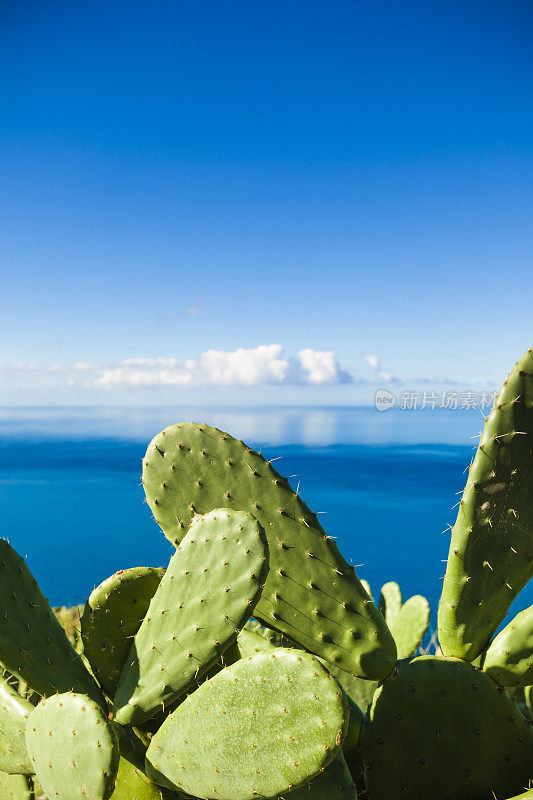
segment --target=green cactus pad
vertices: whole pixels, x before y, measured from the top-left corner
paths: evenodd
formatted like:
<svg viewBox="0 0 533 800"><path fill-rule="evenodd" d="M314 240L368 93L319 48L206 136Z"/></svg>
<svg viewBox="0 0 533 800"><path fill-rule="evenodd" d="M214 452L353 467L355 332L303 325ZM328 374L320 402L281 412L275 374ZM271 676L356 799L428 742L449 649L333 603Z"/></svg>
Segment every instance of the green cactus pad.
<svg viewBox="0 0 533 800"><path fill-rule="evenodd" d="M268 544L264 531L252 515L227 509L219 509L196 518L170 561L167 571L150 604L147 615L135 637L122 674L115 698L115 718L121 724L137 724L149 719L162 707L194 687L197 678L217 661L226 648L235 641L238 631L251 615L262 590L268 569Z"/></svg>
<svg viewBox="0 0 533 800"><path fill-rule="evenodd" d="M149 446L143 464L143 482L148 503L167 538L178 544L195 513L204 513L221 505L251 512L265 529L269 542L271 567L263 594L254 615L288 635L306 649L355 674L374 679L383 679L397 662L394 642L382 618L355 574L354 568L344 560L334 541L327 536L317 519L285 479L259 454L220 430L203 424L185 423L171 426L156 436Z"/></svg>
<svg viewBox="0 0 533 800"><path fill-rule="evenodd" d="M119 747L117 737L113 727L99 706L88 697L80 694L64 693L42 700L30 716L26 729L26 743L35 773L48 798L67 800L83 796L84 800L106 800L112 795L119 761Z"/></svg>
<svg viewBox="0 0 533 800"><path fill-rule="evenodd" d="M148 748L147 761L179 788L194 796L215 797L219 800L253 800L257 797L275 797L310 780L332 761L347 732L349 709L345 695L327 670L311 654L279 648L276 652L260 652L225 669L198 689L165 721Z"/></svg>
<svg viewBox="0 0 533 800"><path fill-rule="evenodd" d="M0 677L0 770L12 774L33 774L33 769L26 749L25 736L25 727L27 719L34 707L29 701L19 695L6 680Z"/></svg>
<svg viewBox="0 0 533 800"><path fill-rule="evenodd" d="M85 667L80 655L75 651L25 562L5 540L0 540L0 660L10 672L27 683L35 691L41 695L46 696L65 691L74 690L88 695L98 702L106 704L101 691Z"/></svg>
<svg viewBox="0 0 533 800"><path fill-rule="evenodd" d="M493 792L499 798L505 798L522 789L533 774L533 736L530 726L504 691L485 674L462 660L423 656L399 663L397 669L376 692L361 732L361 750L369 796L374 800L390 800L397 797L412 800L429 797L436 800L493 800Z"/></svg>
<svg viewBox="0 0 533 800"><path fill-rule="evenodd" d="M402 607L402 596L399 584L393 581L389 581L382 586L378 607L390 629L392 623L399 613Z"/></svg>
<svg viewBox="0 0 533 800"><path fill-rule="evenodd" d="M0 772L0 796L1 800L33 800L33 796L30 787L28 779L26 776L18 774L8 774L4 772Z"/></svg>
<svg viewBox="0 0 533 800"><path fill-rule="evenodd" d="M429 604L426 598L420 595L414 595L403 604L399 611L389 624L390 629L396 643L398 659L406 658L414 654L421 643L429 625L430 609Z"/></svg>
<svg viewBox="0 0 533 800"><path fill-rule="evenodd" d="M446 573L439 610L439 640L443 653L472 661L485 648L518 593L533 575L533 504L531 500L533 488L533 349L530 349L511 371L496 400L495 406L487 420L477 453L472 464L453 530Z"/></svg>
<svg viewBox="0 0 533 800"><path fill-rule="evenodd" d="M285 796L291 800L357 800L356 789L342 751L338 751L336 757L326 768L307 784L291 791Z"/></svg>
<svg viewBox="0 0 533 800"><path fill-rule="evenodd" d="M110 800L165 800L179 797L176 793L165 790L151 781L144 772L124 758L120 758L118 772L116 777L115 788Z"/></svg>
<svg viewBox="0 0 533 800"><path fill-rule="evenodd" d="M530 790L515 796L511 798L505 798L505 800L533 800L533 789L530 789Z"/></svg>
<svg viewBox="0 0 533 800"><path fill-rule="evenodd" d="M117 688L122 670L131 647L132 639L137 632L146 614L151 600L157 589L165 571L163 568L136 567L117 572L93 590L85 606L81 621L81 635L83 640L84 652L98 681L109 697L113 697Z"/></svg>
<svg viewBox="0 0 533 800"><path fill-rule="evenodd" d="M500 685L508 687L524 687L533 684L533 606L518 614L494 639L487 650L483 663L483 670Z"/></svg>

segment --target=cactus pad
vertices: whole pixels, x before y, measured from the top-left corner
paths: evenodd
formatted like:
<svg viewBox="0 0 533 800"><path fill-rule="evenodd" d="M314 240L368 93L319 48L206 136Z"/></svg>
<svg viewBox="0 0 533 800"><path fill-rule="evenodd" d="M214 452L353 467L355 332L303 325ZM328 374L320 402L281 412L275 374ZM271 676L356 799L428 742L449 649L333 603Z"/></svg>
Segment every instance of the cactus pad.
<svg viewBox="0 0 533 800"><path fill-rule="evenodd" d="M251 515L226 509L217 509L209 514L197 517L171 559L165 575L150 604L147 615L135 637L122 674L115 698L115 718L121 724L135 724L150 718L161 708L194 686L197 678L217 661L226 648L235 641L238 631L251 615L262 590L268 569L268 543L263 529Z"/></svg>
<svg viewBox="0 0 533 800"><path fill-rule="evenodd" d="M399 584L393 581L389 581L382 586L378 607L384 618L389 628L396 617L400 612L402 605L402 596Z"/></svg>
<svg viewBox="0 0 533 800"><path fill-rule="evenodd" d="M374 800L389 800L396 797L412 800L429 797L434 800L493 800L493 796L506 798L526 786L530 777L533 757L533 736L530 726L504 691L482 672L461 660L423 656L399 663L395 671L376 692L362 729L361 750L369 796Z"/></svg>
<svg viewBox="0 0 533 800"><path fill-rule="evenodd" d="M500 685L510 687L523 687L533 684L533 606L517 614L517 615L494 639L487 650L483 663L483 670Z"/></svg>
<svg viewBox="0 0 533 800"><path fill-rule="evenodd" d="M511 371L496 400L495 405L486 422L477 453L471 467L452 535L447 568L439 610L439 640L443 653L473 661L486 646L518 593L533 574L533 504L531 500L533 488L533 349L530 349Z"/></svg>
<svg viewBox="0 0 533 800"><path fill-rule="evenodd" d="M47 797L68 800L82 796L85 800L107 800L112 794L119 761L119 749L117 737L112 725L99 706L88 697L80 694L65 693L42 700L32 713L26 728L26 742L35 773Z"/></svg>
<svg viewBox="0 0 533 800"><path fill-rule="evenodd" d="M0 770L8 773L33 774L33 769L27 752L25 740L25 727L27 719L34 707L29 701L19 695L6 680L0 677Z"/></svg>
<svg viewBox="0 0 533 800"><path fill-rule="evenodd" d="M34 797L28 782L28 778L23 775L17 774L9 774L0 771L0 796L1 800L33 800Z"/></svg>
<svg viewBox="0 0 533 800"><path fill-rule="evenodd" d="M335 680L312 655L280 648L275 652L260 652L225 669L198 689L168 718L152 740L147 753L147 761L187 794L224 800L254 800L255 796L274 797L309 781L332 761L347 731L349 710L344 694Z"/></svg>
<svg viewBox="0 0 533 800"><path fill-rule="evenodd" d="M0 660L10 672L29 684L33 690L44 696L72 690L84 693L101 703L105 703L101 691L85 667L79 654L75 651L25 562L5 540L0 540Z"/></svg>
<svg viewBox="0 0 533 800"><path fill-rule="evenodd" d="M403 604L399 611L389 624L390 629L396 643L398 659L406 658L414 654L421 643L429 625L430 609L429 604L426 598L420 595L414 595Z"/></svg>
<svg viewBox="0 0 533 800"><path fill-rule="evenodd" d="M119 682L121 673L131 647L131 643L145 616L151 600L166 570L146 567L136 567L117 572L93 590L85 606L81 621L81 631L84 647L84 654L88 660L100 684L109 697L113 697Z"/></svg>
<svg viewBox="0 0 533 800"><path fill-rule="evenodd" d="M356 789L341 749L333 761L311 781L305 785L291 791L289 796L291 800L356 800Z"/></svg>
<svg viewBox="0 0 533 800"><path fill-rule="evenodd" d="M155 437L149 446L143 462L143 482L148 503L167 538L177 544L183 536L190 521L196 513L205 513L221 505L251 512L265 529L269 542L271 567L264 591L256 610L256 616L285 633L308 650L353 673L372 679L383 679L397 662L394 642L382 618L355 574L354 568L344 560L334 541L327 536L317 519L285 479L259 454L220 430L203 424L185 423L168 427Z"/></svg>
<svg viewBox="0 0 533 800"><path fill-rule="evenodd" d="M115 788L110 800L165 800L178 797L175 793L164 790L159 786L155 784L146 776L144 772L124 758L120 758L118 772L116 777Z"/></svg>

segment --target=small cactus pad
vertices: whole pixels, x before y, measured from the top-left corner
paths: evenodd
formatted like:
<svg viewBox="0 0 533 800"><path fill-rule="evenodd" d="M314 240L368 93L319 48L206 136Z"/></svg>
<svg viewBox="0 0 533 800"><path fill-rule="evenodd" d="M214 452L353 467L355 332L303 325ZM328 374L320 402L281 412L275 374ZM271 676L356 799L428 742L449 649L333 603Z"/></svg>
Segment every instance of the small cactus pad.
<svg viewBox="0 0 533 800"><path fill-rule="evenodd" d="M220 800L253 800L257 797L275 797L312 779L332 761L347 732L349 710L346 697L335 680L314 657L300 650L294 651L281 648L274 652L261 652L237 662L203 684L168 718L152 740L147 752L147 761L183 791L194 796L216 798Z"/></svg>
<svg viewBox="0 0 533 800"><path fill-rule="evenodd" d="M485 648L516 596L533 574L533 504L531 500L533 488L533 348L514 367L496 399L495 405L487 420L459 507L457 520L453 529L446 573L439 610L439 640L443 653L472 661Z"/></svg>
<svg viewBox="0 0 533 800"><path fill-rule="evenodd" d="M109 697L113 697L117 688L122 670L131 647L131 642L147 612L150 602L166 570L146 567L135 567L117 572L93 590L85 606L81 621L81 632L84 648L84 652L98 681Z"/></svg>
<svg viewBox="0 0 533 800"><path fill-rule="evenodd" d="M533 606L518 614L494 639L487 650L483 663L483 670L500 685L508 687L523 687L533 684Z"/></svg>
<svg viewBox="0 0 533 800"><path fill-rule="evenodd" d="M16 774L9 774L0 771L0 796L1 800L33 800L34 796L31 790L27 776Z"/></svg>
<svg viewBox="0 0 533 800"><path fill-rule="evenodd" d="M30 716L26 729L26 742L35 773L47 797L59 800L72 800L81 796L86 800L106 800L112 795L119 761L119 751L118 740L113 727L99 706L88 697L80 694L64 693L42 700Z"/></svg>
<svg viewBox="0 0 533 800"><path fill-rule="evenodd" d="M171 798L178 798L177 794L173 792L168 792L152 782L143 771L136 767L124 758L120 758L118 772L116 777L115 788L110 800L166 800Z"/></svg>
<svg viewBox="0 0 533 800"><path fill-rule="evenodd" d="M396 643L398 659L406 658L414 654L421 643L429 625L430 609L429 604L426 598L420 595L414 595L402 605L399 612L389 624L390 629Z"/></svg>
<svg viewBox="0 0 533 800"><path fill-rule="evenodd" d="M35 691L44 696L72 690L86 694L101 703L105 703L101 690L85 667L80 655L75 651L25 562L5 540L0 540L0 660L10 672L27 683Z"/></svg>
<svg viewBox="0 0 533 800"><path fill-rule="evenodd" d="M195 685L195 680L219 659L224 650L235 641L238 631L251 615L262 590L268 569L268 544L264 531L252 515L227 509L218 509L194 520L187 535L178 546L131 647L115 697L115 718L121 724L136 724L147 720L160 709Z"/></svg>
<svg viewBox="0 0 533 800"><path fill-rule="evenodd" d="M393 581L389 581L382 586L378 607L384 618L387 624L390 628L393 621L400 612L402 605L402 596L399 584Z"/></svg>
<svg viewBox="0 0 533 800"><path fill-rule="evenodd" d="M19 695L6 680L0 677L0 770L8 773L33 774L33 769L27 751L25 740L25 727L28 716L33 710L33 705L27 700Z"/></svg>
<svg viewBox="0 0 533 800"><path fill-rule="evenodd" d="M327 767L308 783L290 792L285 796L291 800L357 800L356 789L342 751L340 749L335 758Z"/></svg>
<svg viewBox="0 0 533 800"><path fill-rule="evenodd" d="M307 649L351 672L372 679L383 679L397 662L394 642L381 616L358 579L352 566L345 561L333 540L327 536L317 519L285 479L262 456L228 434L204 424L185 423L165 428L150 444L143 462L143 482L148 503L167 538L177 544L183 536L190 521L196 513L205 513L221 505L251 512L265 529L270 547L270 572L255 614L268 625L276 627Z"/></svg>
<svg viewBox="0 0 533 800"><path fill-rule="evenodd" d="M390 800L397 797L412 800L430 797L434 800L491 800L495 797L506 798L526 786L532 774L533 752L533 735L530 727L513 702L486 674L457 659L423 656L399 663L397 669L376 692L361 731L361 750L369 796L374 800Z"/></svg>

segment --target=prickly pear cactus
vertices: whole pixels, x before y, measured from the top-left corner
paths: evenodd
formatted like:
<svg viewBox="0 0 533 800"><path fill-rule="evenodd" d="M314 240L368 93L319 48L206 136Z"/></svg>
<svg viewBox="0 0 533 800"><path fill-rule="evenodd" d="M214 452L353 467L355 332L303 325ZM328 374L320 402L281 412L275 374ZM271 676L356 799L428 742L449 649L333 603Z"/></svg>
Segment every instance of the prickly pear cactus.
<svg viewBox="0 0 533 800"><path fill-rule="evenodd" d="M483 661L483 669L500 685L510 687L525 687L533 683L533 606L521 612L494 638L486 652Z"/></svg>
<svg viewBox="0 0 533 800"><path fill-rule="evenodd" d="M93 590L85 606L81 620L81 631L84 653L90 664L94 674L109 697L113 697L117 688L122 670L131 647L131 641L137 632L146 614L151 600L157 589L165 571L163 568L136 567L117 572Z"/></svg>
<svg viewBox="0 0 533 800"><path fill-rule="evenodd" d="M419 594L413 596L403 603L400 587L396 582L390 581L383 585L380 596L379 608L396 642L398 659L403 659L415 654L423 639L429 625L430 609L427 599Z"/></svg>
<svg viewBox="0 0 533 800"><path fill-rule="evenodd" d="M117 736L112 725L100 707L87 696L67 692L42 700L32 713L26 727L26 744L35 773L48 798L68 800L82 796L87 800L107 800L112 795L119 762L119 749Z"/></svg>
<svg viewBox="0 0 533 800"><path fill-rule="evenodd" d="M516 596L533 574L533 355L533 349L529 349L511 372L496 399L495 405L486 422L477 453L471 466L452 535L447 567L439 610L439 641L444 654L472 661L480 654L503 619Z"/></svg>
<svg viewBox="0 0 533 800"><path fill-rule="evenodd" d="M365 778L370 800L389 800L394 797L417 800L431 796L432 800L493 800L494 796L504 798L524 788L532 774L533 734L530 726L501 688L484 673L458 659L423 656L399 663L397 669L376 692L361 732L361 751L365 769Z"/></svg>
<svg viewBox="0 0 533 800"><path fill-rule="evenodd" d="M35 691L44 696L72 690L87 694L101 704L106 704L102 692L85 667L79 654L75 651L25 562L5 540L0 540L0 660L10 672L27 683Z"/></svg>
<svg viewBox="0 0 533 800"><path fill-rule="evenodd" d="M19 695L6 680L0 677L0 771L12 774L32 774L34 771L27 753L25 738L25 728L27 720L34 707L29 701Z"/></svg>
<svg viewBox="0 0 533 800"><path fill-rule="evenodd" d="M0 797L3 800L34 800L29 781L26 776L18 774L9 774L0 771Z"/></svg>
<svg viewBox="0 0 533 800"><path fill-rule="evenodd" d="M338 684L313 656L301 651L292 651L280 648L275 652L260 652L225 669L194 692L166 721L152 740L147 753L147 761L183 791L197 797L216 797L222 800L254 800L256 796L275 797L307 782L328 766L335 756L347 732L349 711L346 699Z"/></svg>
<svg viewBox="0 0 533 800"><path fill-rule="evenodd" d="M115 718L121 724L135 724L145 720L193 686L195 679L215 663L226 648L235 641L240 628L249 618L261 593L268 570L268 545L264 531L252 515L227 509L219 509L196 518L171 560L165 575L150 604L147 615L135 637L125 664L115 698Z"/></svg>
<svg viewBox="0 0 533 800"><path fill-rule="evenodd" d="M291 790L290 794L291 800L357 800L356 789L342 751L340 749L335 758L327 767L308 783L296 789Z"/></svg>
<svg viewBox="0 0 533 800"><path fill-rule="evenodd" d="M222 505L252 513L265 529L269 541L271 567L264 591L257 605L255 616L288 635L302 646L351 673L372 679L385 678L396 661L396 649L388 628L356 576L353 567L345 561L333 540L328 537L313 514L281 475L262 456L228 434L204 424L186 423L170 426L156 436L149 446L143 462L143 482L148 503L167 538L178 545L195 513L207 512Z"/></svg>

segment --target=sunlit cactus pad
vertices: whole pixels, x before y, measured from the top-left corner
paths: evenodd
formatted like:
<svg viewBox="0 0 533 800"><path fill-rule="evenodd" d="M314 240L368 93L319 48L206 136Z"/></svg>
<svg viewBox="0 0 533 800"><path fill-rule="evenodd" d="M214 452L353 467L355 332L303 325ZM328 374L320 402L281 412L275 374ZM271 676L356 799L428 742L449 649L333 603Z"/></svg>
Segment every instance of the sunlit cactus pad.
<svg viewBox="0 0 533 800"><path fill-rule="evenodd" d="M196 797L215 797L221 800L252 800L257 797L275 797L312 779L334 759L347 731L349 710L345 696L335 680L316 659L307 653L279 648L276 652L261 652L235 663L201 686L169 717L154 737L148 749L147 760L179 788Z"/></svg>
<svg viewBox="0 0 533 800"><path fill-rule="evenodd" d="M151 600L157 589L165 570L146 567L137 567L118 571L93 590L85 606L81 621L81 632L84 648L84 654L89 661L96 677L109 697L113 697L118 685L123 666L131 647L132 638L137 632L145 616Z"/></svg>
<svg viewBox="0 0 533 800"><path fill-rule="evenodd" d="M143 482L148 503L168 539L178 544L195 514L208 512L220 506L251 512L265 529L269 541L271 567L263 594L257 606L256 615L270 625L287 634L305 648L352 673L372 679L382 679L391 671L396 659L395 644L384 621L356 576L353 567L345 561L333 540L327 536L316 517L284 478L262 456L228 434L204 424L186 423L170 426L156 436L149 446L143 462Z"/></svg>
<svg viewBox="0 0 533 800"><path fill-rule="evenodd" d="M361 748L369 797L373 800L390 800L397 797L412 800L430 797L434 800L493 800L494 796L503 799L527 785L532 772L533 734L530 726L510 699L486 674L457 659L422 656L409 661L399 662L397 670L376 692L361 733Z"/></svg>
<svg viewBox="0 0 533 800"><path fill-rule="evenodd" d="M533 349L529 349L511 372L496 399L494 408L487 419L477 452L471 467L452 533L448 562L439 609L439 641L444 654L472 661L480 654L503 619L516 596L533 574Z"/></svg>
<svg viewBox="0 0 533 800"><path fill-rule="evenodd" d="M0 661L9 671L23 680L35 691L44 696L71 690L87 694L97 701L103 703L104 699L101 691L85 667L80 656L73 648L27 565L6 540L0 540Z"/></svg>
<svg viewBox="0 0 533 800"><path fill-rule="evenodd" d="M26 744L35 773L49 800L72 800L81 796L85 800L107 800L113 792L119 761L119 747L117 737L112 725L99 706L86 696L67 692L42 700L32 713L26 726Z"/></svg>
<svg viewBox="0 0 533 800"><path fill-rule="evenodd" d="M197 517L169 563L164 577L150 604L147 614L134 640L123 671L115 699L115 713L117 721L122 724L142 722L194 685L195 680L219 659L220 655L236 638L239 630L252 613L262 590L268 569L268 544L264 531L252 515L227 509L218 509L206 515Z"/></svg>
<svg viewBox="0 0 533 800"><path fill-rule="evenodd" d="M27 700L19 695L5 679L0 678L0 770L12 774L32 774L34 770L28 757L25 740L25 728L28 716L33 710L33 705Z"/></svg>

